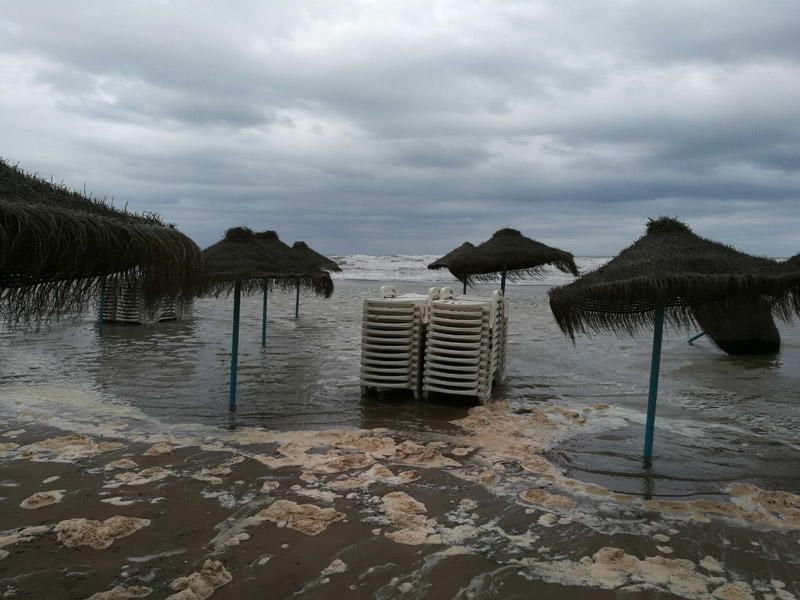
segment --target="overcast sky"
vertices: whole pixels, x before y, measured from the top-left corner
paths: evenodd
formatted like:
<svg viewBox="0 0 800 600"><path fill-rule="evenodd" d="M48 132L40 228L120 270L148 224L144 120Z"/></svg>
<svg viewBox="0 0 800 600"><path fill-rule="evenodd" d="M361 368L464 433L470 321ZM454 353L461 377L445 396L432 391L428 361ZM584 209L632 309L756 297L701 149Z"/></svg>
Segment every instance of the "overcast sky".
<svg viewBox="0 0 800 600"><path fill-rule="evenodd" d="M441 253L468 239L478 244L501 226L514 226L530 236L580 255L611 255L640 235L648 217L677 215L702 234L758 254L785 256L800 251L800 3L795 0L481 2L470 1L258 2L58 2L0 0L0 156L31 170L135 209L157 211L204 247L217 240L229 225L276 230L286 242L302 239L326 253Z"/></svg>

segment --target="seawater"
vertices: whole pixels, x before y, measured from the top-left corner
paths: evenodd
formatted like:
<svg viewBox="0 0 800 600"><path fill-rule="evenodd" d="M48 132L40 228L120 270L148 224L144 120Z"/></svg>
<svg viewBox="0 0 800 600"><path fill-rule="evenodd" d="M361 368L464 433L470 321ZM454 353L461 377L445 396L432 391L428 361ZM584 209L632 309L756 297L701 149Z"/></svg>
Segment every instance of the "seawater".
<svg viewBox="0 0 800 600"><path fill-rule="evenodd" d="M557 329L547 302L548 285L511 285L507 380L493 395L495 400L507 399L522 410L550 400L579 407L601 402L611 406L606 423L595 423L593 430L564 444L553 458L582 477L622 492L656 485L656 493L683 495L704 492L726 481L747 480L768 488L800 491L800 330L794 324L778 323L783 342L781 353L771 357L729 357L703 338L691 345L686 341L692 331L666 331L663 348L655 444L655 464L644 481L640 462L652 339L646 331L634 337L599 334L570 341ZM146 327L107 324L101 337L92 317L56 323L37 332L18 332L0 342L0 393L44 386L54 390L76 390L74 402L53 402L53 411L115 414L133 410L155 421L195 423L213 427L229 427L228 400L232 298L199 298L191 320ZM335 295L328 300L303 295L298 320L293 319L294 295L277 292L270 295L266 349L260 346L261 295L245 296L241 305L237 423L281 430L347 426L368 428L386 426L406 432L450 430L449 421L465 415L470 405L457 398L418 403L405 393L361 397L359 382L361 307L363 299L376 293L380 282L338 279ZM397 292L424 292L429 286L454 284L444 273L437 281L423 270L425 281L396 280ZM423 263L430 257L398 257L397 263L385 259L359 271L364 277L388 270L385 265ZM102 403L84 407L79 399L89 392ZM18 402L7 410L25 410Z"/></svg>

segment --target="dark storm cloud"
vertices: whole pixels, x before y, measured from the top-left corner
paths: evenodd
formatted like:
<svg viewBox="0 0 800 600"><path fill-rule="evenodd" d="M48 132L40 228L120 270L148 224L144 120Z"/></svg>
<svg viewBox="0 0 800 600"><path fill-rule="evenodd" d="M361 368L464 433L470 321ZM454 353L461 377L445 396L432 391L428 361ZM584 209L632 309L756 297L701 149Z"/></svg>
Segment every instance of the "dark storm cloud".
<svg viewBox="0 0 800 600"><path fill-rule="evenodd" d="M627 2L367 2L107 3L5 2L0 23L0 154L30 169L140 210L156 210L206 246L232 224L277 229L286 240L305 239L327 252L437 253L468 239L477 243L505 224L580 254L611 254L640 234L648 217L664 214L685 218L699 232L765 255L794 254L800 244L800 132L795 113L800 100L800 5L793 1L719 1L635 5Z"/></svg>

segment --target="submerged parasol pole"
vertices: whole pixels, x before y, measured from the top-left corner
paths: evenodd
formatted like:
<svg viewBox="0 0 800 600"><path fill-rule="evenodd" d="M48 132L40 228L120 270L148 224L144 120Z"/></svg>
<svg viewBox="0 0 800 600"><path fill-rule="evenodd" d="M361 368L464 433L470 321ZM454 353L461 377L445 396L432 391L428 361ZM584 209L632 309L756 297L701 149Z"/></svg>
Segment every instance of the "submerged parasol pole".
<svg viewBox="0 0 800 600"><path fill-rule="evenodd" d="M505 295L506 276L507 274L507 267L504 263L502 270L501 277L501 291L503 295L504 297Z"/></svg>
<svg viewBox="0 0 800 600"><path fill-rule="evenodd" d="M268 288L266 284L263 287L262 317L261 345L264 347L266 346L267 312L268 302Z"/></svg>
<svg viewBox="0 0 800 600"><path fill-rule="evenodd" d="M295 314L295 318L298 319L299 317L299 312L300 290L300 279L298 276L297 281L296 293Z"/></svg>
<svg viewBox="0 0 800 600"><path fill-rule="evenodd" d="M100 287L99 300L98 329L99 335L103 335L104 320L105 288L105 283L103 282Z"/></svg>
<svg viewBox="0 0 800 600"><path fill-rule="evenodd" d="M234 288L234 301L233 318L232 341L230 377L229 404L230 413L236 411L236 390L237 384L238 350L239 326L240 302L241 282L236 280Z"/></svg>
<svg viewBox="0 0 800 600"><path fill-rule="evenodd" d="M688 343L690 344L701 337L705 335L705 331L702 331L688 339Z"/></svg>
<svg viewBox="0 0 800 600"><path fill-rule="evenodd" d="M651 362L650 380L645 434L644 451L644 456L645 466L650 466L652 456L654 425L655 421L656 405L660 364L664 315L664 304L659 304L656 309Z"/></svg>

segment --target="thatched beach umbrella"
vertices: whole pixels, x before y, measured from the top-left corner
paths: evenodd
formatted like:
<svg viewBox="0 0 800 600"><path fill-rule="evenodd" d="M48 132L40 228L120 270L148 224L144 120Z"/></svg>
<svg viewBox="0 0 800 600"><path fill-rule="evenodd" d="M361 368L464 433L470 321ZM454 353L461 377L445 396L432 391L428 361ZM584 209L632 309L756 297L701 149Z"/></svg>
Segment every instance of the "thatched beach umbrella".
<svg viewBox="0 0 800 600"><path fill-rule="evenodd" d="M427 268L431 270L438 270L444 268L448 268L451 261L463 254L467 253L476 247L470 242L464 242L463 244L428 265ZM463 293L466 294L467 282L465 277L462 282L463 284Z"/></svg>
<svg viewBox="0 0 800 600"><path fill-rule="evenodd" d="M516 279L527 277L542 277L544 266L552 265L560 270L577 276L578 272L573 256L569 253L546 245L523 236L518 230L507 228L498 231L487 241L471 250L465 251L448 260L448 268L452 274L462 281L491 281L500 273L501 279L501 289L505 294L505 283L507 278Z"/></svg>
<svg viewBox="0 0 800 600"><path fill-rule="evenodd" d="M234 296L229 407L232 412L236 408L236 388L238 365L238 342L240 307L240 296L242 291L266 290L275 285L285 285L284 273L290 270L301 284L311 289L317 294L329 297L333 290L332 282L317 272L303 272L291 258L268 253L263 240L272 238L263 234L254 234L249 228L237 227L228 230L222 240L203 251L207 263L209 284L206 291L215 295L233 292Z"/></svg>
<svg viewBox="0 0 800 600"><path fill-rule="evenodd" d="M190 298L203 278L203 262L199 249L192 240L152 214L136 215L29 174L0 159L0 311L8 322L38 322L63 312L84 310L90 299L102 292L106 279L112 277L129 284L141 284L146 301L153 304L162 296L179 295Z"/></svg>
<svg viewBox="0 0 800 600"><path fill-rule="evenodd" d="M767 303L775 314L787 318L793 310L791 297L800 287L800 272L795 276L781 276L776 261L744 254L731 247L699 237L681 222L667 217L649 221L645 235L605 265L570 284L550 290L550 305L559 327L574 340L575 334L593 331L608 331L631 334L641 329L653 327L654 334L644 456L648 462L652 455L652 437L655 413L662 333L665 319L674 326L687 326L695 321L694 308L699 307L719 313L748 301Z"/></svg>
<svg viewBox="0 0 800 600"><path fill-rule="evenodd" d="M341 272L341 269L336 262L310 248L304 241L297 241L292 245L292 250L302 263L313 269L322 270L328 272ZM299 304L300 288L298 284L296 291L295 314L295 318L299 318Z"/></svg>

